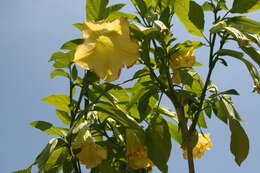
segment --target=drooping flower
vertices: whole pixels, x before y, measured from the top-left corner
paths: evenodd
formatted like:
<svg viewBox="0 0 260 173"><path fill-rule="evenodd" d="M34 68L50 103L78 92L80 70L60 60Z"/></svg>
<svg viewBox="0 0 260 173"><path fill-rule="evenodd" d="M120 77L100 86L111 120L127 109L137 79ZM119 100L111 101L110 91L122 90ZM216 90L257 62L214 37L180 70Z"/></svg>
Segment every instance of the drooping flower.
<svg viewBox="0 0 260 173"><path fill-rule="evenodd" d="M107 152L105 148L99 145L94 142L93 141L91 134L88 130L83 129L83 130L80 131L74 140L72 144L72 148L75 149L81 149L80 152L76 154L76 155L80 161L80 162L86 166L86 168L93 168L98 166L101 162L107 158ZM83 131L84 133L84 134L82 133Z"/></svg>
<svg viewBox="0 0 260 173"><path fill-rule="evenodd" d="M191 48L183 49L176 52L171 56L170 62L173 69L177 69L183 67L192 67L195 63L195 58L194 49L192 46Z"/></svg>
<svg viewBox="0 0 260 173"><path fill-rule="evenodd" d="M131 129L127 129L126 132L126 155L128 158L130 166L133 169L140 169L149 167L154 165L152 161L148 158L148 152L147 148L144 144L143 137L141 133L136 130Z"/></svg>
<svg viewBox="0 0 260 173"><path fill-rule="evenodd" d="M176 52L171 56L170 63L174 73L173 76L173 82L177 84L181 83L180 68L186 67L190 67L194 66L195 62L195 58L194 49L196 48L190 47L192 48L188 48L182 49Z"/></svg>
<svg viewBox="0 0 260 173"><path fill-rule="evenodd" d="M131 40L130 35L129 27L127 19L123 18L113 19L115 20L105 21L99 21L95 22L91 21L84 22L83 38L84 40L83 44L78 46L75 53L74 62L81 67L85 69L94 71L100 78L106 81L112 81L117 80L120 74L121 68L125 66L130 67L135 63L139 55L138 46L137 42Z"/></svg>
<svg viewBox="0 0 260 173"><path fill-rule="evenodd" d="M204 134L199 134L198 137L198 141L196 145L193 149L192 155L193 153L193 158L201 158L204 154L205 151L210 149L212 147L212 143L210 137L209 139L210 134L208 133ZM184 159L188 160L187 151L187 150L186 147L183 151L183 155Z"/></svg>

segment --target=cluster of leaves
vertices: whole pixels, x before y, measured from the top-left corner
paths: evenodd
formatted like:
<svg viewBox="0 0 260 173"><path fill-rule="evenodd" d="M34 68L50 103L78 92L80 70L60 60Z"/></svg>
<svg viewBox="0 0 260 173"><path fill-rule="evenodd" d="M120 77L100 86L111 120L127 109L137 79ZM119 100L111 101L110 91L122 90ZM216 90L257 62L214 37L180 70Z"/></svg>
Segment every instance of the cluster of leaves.
<svg viewBox="0 0 260 173"><path fill-rule="evenodd" d="M51 79L58 76L62 76L68 79L70 87L70 94L53 94L41 100L55 107L57 116L64 124L66 128L57 127L46 121L35 121L30 125L48 134L58 136L51 140L27 169L18 171L15 173L30 173L33 165L37 165L39 172L52 173L63 171L64 173L81 172L78 160L73 156L70 145L75 136L73 129L77 128L82 121L87 121L91 132L97 143L108 148L108 158L97 167L91 169L91 173L140 172L130 168L125 153L126 140L125 135L125 128L132 128L145 132L145 139L149 157L155 165L164 173L168 172L167 162L171 152L171 139L175 140L183 147L193 148L197 141L197 128L207 128L206 121L214 115L230 127L231 139L230 149L239 165L246 159L249 149L249 140L243 128L240 124L242 120L229 95L239 95L236 90L218 91L217 87L212 83L211 78L215 65L219 62L227 66L226 57L232 57L244 63L253 79L255 91L260 91L260 76L254 64L260 67L260 54L256 47L260 45L260 23L244 16L237 16L236 14L246 13L260 9L259 0L234 0L232 8L228 8L224 0L207 1L201 5L194 1L188 0L131 0L137 12L137 16L120 11L126 4L117 4L108 6L109 0L86 0L87 20L108 20L124 16L133 22L130 26L132 37L140 43L140 56L137 67L139 67L132 77L121 83L111 83L101 82L94 72L88 71L80 72L72 61L76 49L84 40L78 39L67 42L60 48L64 51L54 53L50 59L55 69L50 74ZM170 59L172 54L183 47L191 47L198 48L202 46L209 46L209 56L208 73L204 82L196 71L191 68L180 68L181 84L177 85L172 82L172 71L170 67ZM174 25L172 19L175 14L191 34L204 38L206 43L188 40L179 44L172 32ZM204 31L205 12L213 13L214 17L213 25L208 33ZM227 42L236 42L244 53L250 57L251 61L241 52L237 50L225 49L224 47ZM161 105L161 100L166 97L171 101L176 113ZM82 24L73 24L78 30L83 30ZM143 168L143 172L152 172L152 168ZM123 87L128 81L132 83L131 87ZM215 46L219 40L219 46L216 50ZM236 16L226 17L231 13ZM188 155L188 161L193 160Z"/></svg>

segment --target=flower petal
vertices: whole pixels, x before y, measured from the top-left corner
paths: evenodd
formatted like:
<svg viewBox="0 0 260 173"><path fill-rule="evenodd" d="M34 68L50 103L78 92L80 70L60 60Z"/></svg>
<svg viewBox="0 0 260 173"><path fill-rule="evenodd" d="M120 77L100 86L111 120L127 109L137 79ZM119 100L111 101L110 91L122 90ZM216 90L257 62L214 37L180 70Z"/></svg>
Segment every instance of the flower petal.
<svg viewBox="0 0 260 173"><path fill-rule="evenodd" d="M77 48L75 55L74 62L83 68L89 70L96 72L99 77L104 80L109 82L118 79L122 67L126 66L129 67L135 63L139 55L137 42L131 40L129 28L127 19L123 18L120 18L109 21L85 22L85 25L83 33L84 43Z"/></svg>

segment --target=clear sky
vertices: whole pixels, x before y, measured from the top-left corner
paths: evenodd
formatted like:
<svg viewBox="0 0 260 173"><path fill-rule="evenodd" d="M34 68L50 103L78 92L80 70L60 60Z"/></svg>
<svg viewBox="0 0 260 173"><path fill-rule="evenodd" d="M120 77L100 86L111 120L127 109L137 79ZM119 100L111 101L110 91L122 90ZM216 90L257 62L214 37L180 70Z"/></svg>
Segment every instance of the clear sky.
<svg viewBox="0 0 260 173"><path fill-rule="evenodd" d="M2 77L0 85L0 114L1 118L0 131L1 138L0 147L0 173L9 173L18 169L24 168L31 164L36 156L52 137L32 128L28 125L30 121L41 120L49 121L57 125L61 125L55 114L54 108L40 101L40 99L51 94L58 93L68 93L68 84L66 80L62 78L57 78L53 80L49 79L49 74L52 69L51 64L47 62L52 53L58 51L63 42L81 37L81 33L71 25L74 23L83 22L85 14L84 12L85 0L46 0L42 1L28 0L0 0L0 39L1 63L0 73ZM198 173L205 173L234 172L239 173L252 172L256 172L260 170L260 140L259 131L260 113L259 109L260 103L260 96L256 94L252 93L252 82L245 67L239 62L227 58L229 68L219 64L214 72L213 82L216 83L220 90L224 90L235 88L240 92L240 96L235 96L233 99L238 110L246 121L243 125L245 128L250 139L250 152L246 161L239 168L235 163L229 149L230 135L228 127L214 117L208 121L208 131L212 134L213 148L205 154L203 158L196 161L196 168ZM168 164L171 173L187 173L187 164L183 159L178 145L173 143L173 148L170 160ZM175 34L182 40L196 38L189 35L180 24L176 20L176 27ZM206 62L208 53L206 49L196 52L197 60L201 62ZM205 77L206 66L197 69ZM256 12L249 15L255 19L259 12ZM124 8L128 11L134 10L131 8ZM123 74L121 80L128 75Z"/></svg>

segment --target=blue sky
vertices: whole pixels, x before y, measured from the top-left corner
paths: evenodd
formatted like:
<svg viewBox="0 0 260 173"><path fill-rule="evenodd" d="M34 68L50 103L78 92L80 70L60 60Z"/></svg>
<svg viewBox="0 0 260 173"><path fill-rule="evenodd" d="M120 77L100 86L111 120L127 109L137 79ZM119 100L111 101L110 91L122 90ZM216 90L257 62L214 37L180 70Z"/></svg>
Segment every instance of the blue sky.
<svg viewBox="0 0 260 173"><path fill-rule="evenodd" d="M74 23L82 22L85 16L84 9L85 4L84 0L79 1L71 0L46 0L42 1L28 0L15 0L17 1L0 0L0 37L1 63L0 74L2 74L0 89L1 93L0 104L1 123L0 128L1 141L0 148L0 173L9 173L15 170L24 168L32 163L35 157L52 137L45 134L29 126L29 122L37 120L42 120L49 121L59 126L61 124L55 116L55 112L53 107L40 101L44 97L54 93L68 93L68 84L66 80L62 78L57 78L53 80L49 79L49 74L52 69L51 64L47 62L52 53L58 51L63 42L81 37L81 33L71 25ZM208 121L208 131L212 133L213 148L205 154L203 158L196 161L196 166L197 172L202 173L237 172L235 173L254 172L260 169L259 158L260 160L260 137L258 133L259 129L260 115L259 107L260 99L259 95L252 93L252 82L245 67L240 62L234 61L228 59L229 68L219 64L214 72L213 82L216 83L220 90L225 90L235 88L240 92L240 96L235 96L233 99L238 110L246 121L243 125L247 132L250 139L250 152L246 161L239 168L235 163L232 156L229 151L229 139L230 135L228 127L221 122L214 118ZM173 142L173 149L169 163L170 172L187 173L187 168L186 163L183 159L178 145ZM181 40L197 38L189 35L176 20L176 28L174 32ZM208 54L206 48L196 52L198 62L206 62ZM198 71L205 77L206 66L204 67L199 67ZM251 13L250 17L256 18L259 12ZM127 74L122 74L121 79L126 78ZM125 8L128 11L133 8ZM238 48L235 44L234 48ZM114 2L121 2L117 0Z"/></svg>

